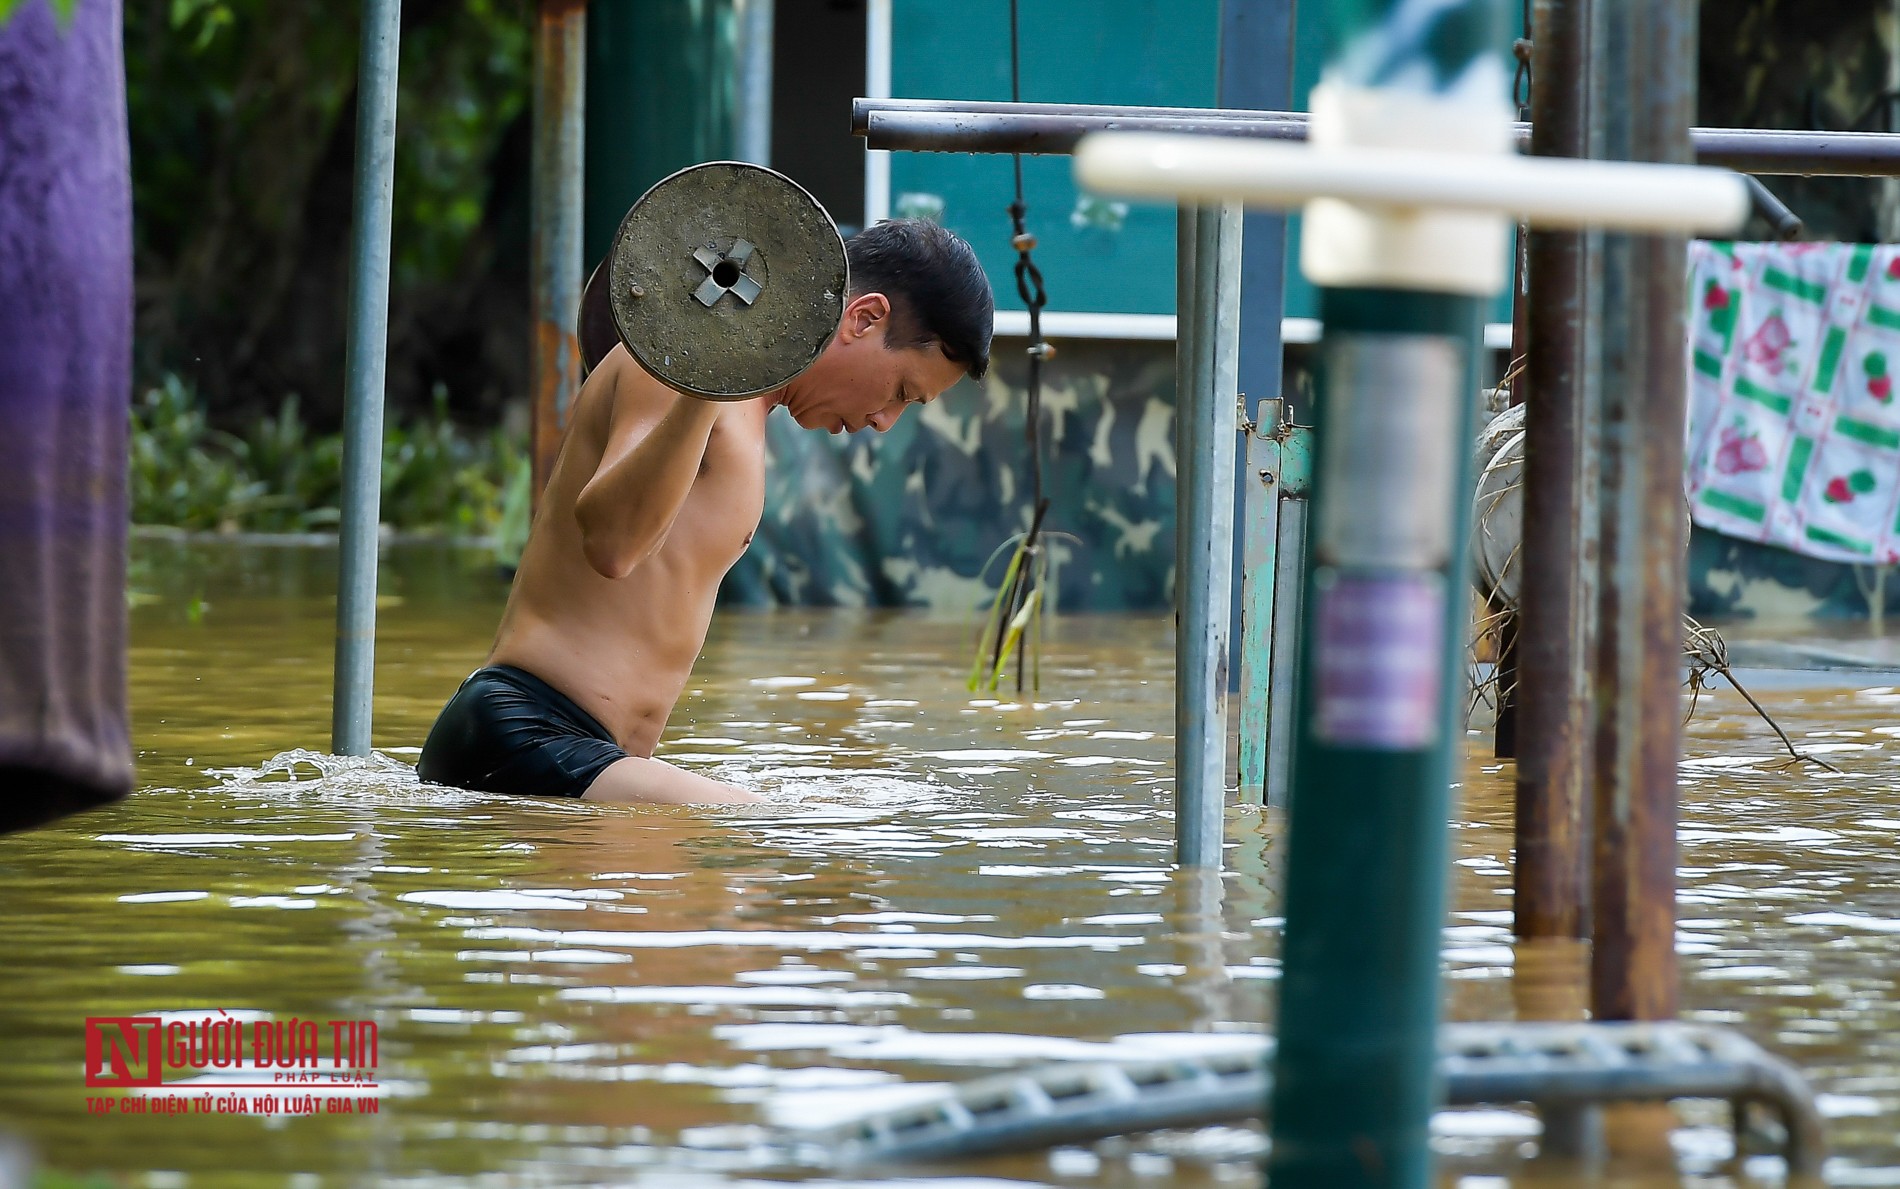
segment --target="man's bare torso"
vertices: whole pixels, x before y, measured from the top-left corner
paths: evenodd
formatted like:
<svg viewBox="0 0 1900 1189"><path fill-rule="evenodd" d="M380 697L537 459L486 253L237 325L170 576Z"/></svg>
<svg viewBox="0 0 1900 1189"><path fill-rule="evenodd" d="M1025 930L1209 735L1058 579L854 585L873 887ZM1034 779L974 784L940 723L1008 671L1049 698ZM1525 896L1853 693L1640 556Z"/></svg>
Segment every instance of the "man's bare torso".
<svg viewBox="0 0 1900 1189"><path fill-rule="evenodd" d="M586 559L575 505L608 448L610 419L616 416L657 424L680 398L641 369L617 346L588 378L574 405L569 430L546 487L488 660L533 673L571 698L613 734L630 756L650 757L704 642L721 580L750 542L763 508L765 400L720 405L699 471L664 541L622 579L606 579Z"/></svg>

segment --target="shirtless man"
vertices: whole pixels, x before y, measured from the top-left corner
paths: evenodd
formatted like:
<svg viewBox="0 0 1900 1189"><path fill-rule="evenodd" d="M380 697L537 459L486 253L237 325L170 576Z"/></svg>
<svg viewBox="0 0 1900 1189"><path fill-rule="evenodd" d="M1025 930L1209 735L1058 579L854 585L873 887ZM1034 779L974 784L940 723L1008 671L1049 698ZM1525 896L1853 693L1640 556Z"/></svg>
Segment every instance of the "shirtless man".
<svg viewBox="0 0 1900 1189"><path fill-rule="evenodd" d="M980 379L987 368L993 313L991 289L969 244L932 222L899 220L877 224L847 241L851 286L840 327L814 365L786 386L755 400L722 404L679 395L645 372L617 342L585 380L535 519L487 664L464 681L437 720L420 755L418 775L431 782L499 793L560 795L615 802L700 803L757 801L756 794L672 766L651 756L705 639L721 579L750 543L763 511L765 421L781 405L799 426L834 433L889 429L909 406L933 400L966 374Z"/></svg>

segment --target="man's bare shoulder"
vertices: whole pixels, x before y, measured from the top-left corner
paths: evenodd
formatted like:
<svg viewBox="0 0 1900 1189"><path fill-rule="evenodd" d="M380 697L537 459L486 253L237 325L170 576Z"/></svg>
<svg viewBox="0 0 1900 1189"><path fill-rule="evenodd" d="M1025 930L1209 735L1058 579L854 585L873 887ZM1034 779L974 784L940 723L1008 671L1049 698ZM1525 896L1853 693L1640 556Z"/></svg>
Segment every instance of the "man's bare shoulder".
<svg viewBox="0 0 1900 1189"><path fill-rule="evenodd" d="M587 387L593 387L596 375L602 378L596 398L602 413L608 415L616 425L652 428L683 395L661 382L634 360L623 344L617 344L588 377ZM719 413L718 426L722 433L739 432L762 435L769 406L762 398L729 402L714 402Z"/></svg>
<svg viewBox="0 0 1900 1189"><path fill-rule="evenodd" d="M611 416L615 420L658 421L671 406L676 395L634 361L624 344L617 344L587 377L582 394L583 404L591 394L600 412Z"/></svg>

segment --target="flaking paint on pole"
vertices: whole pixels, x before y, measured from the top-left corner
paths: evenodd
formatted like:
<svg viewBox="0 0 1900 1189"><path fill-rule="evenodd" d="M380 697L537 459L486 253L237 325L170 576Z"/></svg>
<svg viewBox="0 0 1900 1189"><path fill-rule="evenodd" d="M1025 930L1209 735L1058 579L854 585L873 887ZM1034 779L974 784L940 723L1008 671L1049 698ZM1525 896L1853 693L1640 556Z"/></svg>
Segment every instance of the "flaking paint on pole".
<svg viewBox="0 0 1900 1189"><path fill-rule="evenodd" d="M1515 795L1515 933L1521 940L1587 937L1586 904L1590 633L1596 578L1585 566L1583 524L1595 518L1595 492L1582 481L1592 436L1586 412L1586 329L1591 319L1585 288L1588 233L1534 230L1529 237L1527 398L1518 659L1518 735ZM1591 0L1538 0L1534 10L1533 154L1587 157L1587 63Z"/></svg>
<svg viewBox="0 0 1900 1189"><path fill-rule="evenodd" d="M1681 237L1605 235L1598 311L1601 329L1601 579L1596 682L1591 1000L1594 1019L1667 1019L1676 1011L1675 900L1677 766L1680 749L1680 679L1685 517L1683 494L1685 243ZM1618 160L1688 161L1695 90L1696 9L1685 0L1655 0L1643 5L1602 3L1596 7L1592 59L1596 66L1590 115L1594 155Z"/></svg>
<svg viewBox="0 0 1900 1189"><path fill-rule="evenodd" d="M531 340L533 492L537 501L550 475L582 377L576 330L583 264L586 13L585 0L540 0L537 12L534 51L530 266L533 327Z"/></svg>
<svg viewBox="0 0 1900 1189"><path fill-rule="evenodd" d="M379 526L397 100L400 0L364 0L361 15L344 419L337 634L333 700L332 749L338 755L367 755L370 749Z"/></svg>

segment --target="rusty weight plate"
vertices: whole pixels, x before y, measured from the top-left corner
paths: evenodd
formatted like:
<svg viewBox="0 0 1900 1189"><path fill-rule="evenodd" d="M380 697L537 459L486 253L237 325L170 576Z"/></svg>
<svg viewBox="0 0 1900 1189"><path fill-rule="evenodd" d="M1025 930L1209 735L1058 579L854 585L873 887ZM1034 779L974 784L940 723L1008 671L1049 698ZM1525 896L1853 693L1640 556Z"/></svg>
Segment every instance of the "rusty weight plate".
<svg viewBox="0 0 1900 1189"><path fill-rule="evenodd" d="M611 310L621 340L643 368L674 390L705 399L736 402L783 386L812 364L830 341L841 320L849 276L843 242L829 215L809 193L781 173L744 162L714 162L686 168L658 182L630 208L615 236L608 259Z"/></svg>

